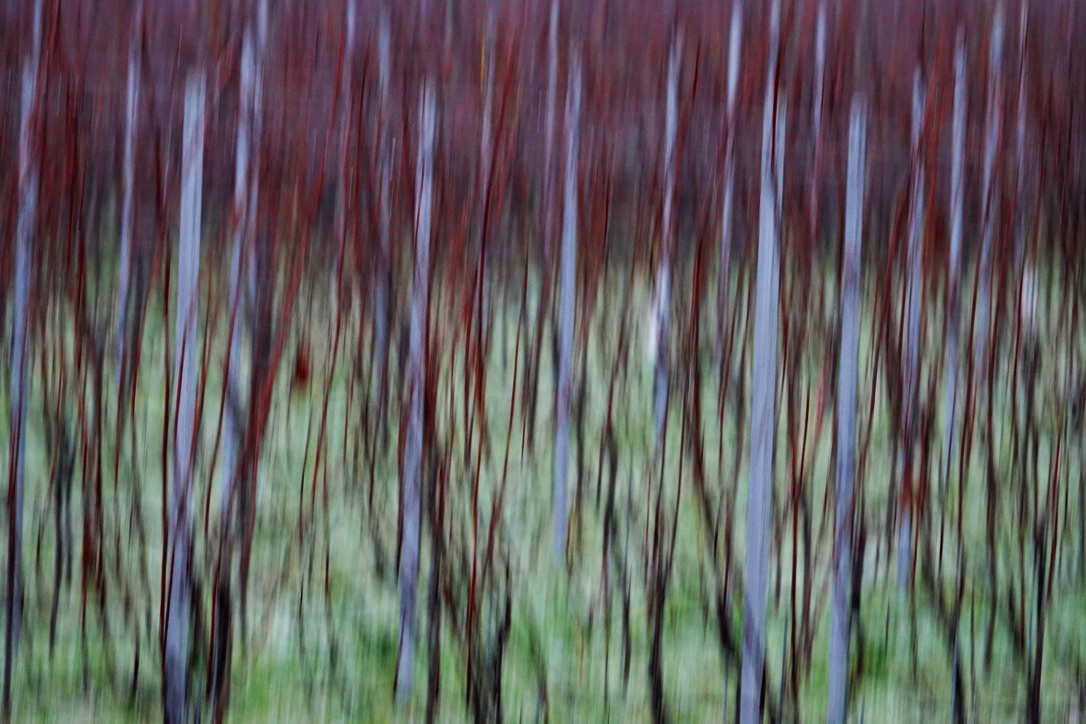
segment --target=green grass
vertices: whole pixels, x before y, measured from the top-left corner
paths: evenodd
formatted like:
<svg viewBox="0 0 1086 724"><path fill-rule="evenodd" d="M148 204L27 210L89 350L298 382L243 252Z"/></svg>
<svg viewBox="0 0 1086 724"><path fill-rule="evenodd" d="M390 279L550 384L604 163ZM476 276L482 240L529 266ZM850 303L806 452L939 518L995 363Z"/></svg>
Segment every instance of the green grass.
<svg viewBox="0 0 1086 724"><path fill-rule="evenodd" d="M414 699L398 712L391 702L398 636L398 597L394 572L397 479L394 459L384 453L375 467L375 511L367 513L368 461L355 458L361 388L348 417L347 401L358 318L350 319L330 399L327 450L329 505L323 508L318 475L317 509L308 506L331 330L324 292L313 292L309 339L315 355L310 393L290 393L284 378L277 387L263 455L254 543L248 640L235 646L231 716L238 721L413 721L422 718L426 685L426 598L430 568L428 534L423 532ZM648 721L647 669L648 633L643 574L645 517L652 433L651 370L638 346L627 361L628 384L615 395L619 461L616 492L620 540L629 539L631 661L629 680L621 680L620 599L612 579L611 631L604 631L601 571L603 516L594 503L597 462L622 291L613 284L608 308L598 305L590 325L583 507L573 530L577 544L568 576L550 560L551 425L554 384L545 347L534 455L522 455L518 408L497 550L509 566L513 618L502 682L505 717L510 721L535 721L540 704L535 649L542 649L551 721ZM56 539L49 493L50 462L41 417L44 393L35 357L28 420L24 561L27 605L15 679L15 717L20 720L142 721L160 719L157 633L161 550L163 373L161 312L153 307L145 338L136 407L136 447L126 433L118 481L112 476L114 401L107 393L103 489L104 543L109 639L105 639L93 597L87 604L84 653L80 601L83 467L77 461L72 502L76 548L71 581L61 592L55 649L50 650L48 633ZM898 594L894 560L873 567L876 538L881 540L891 473L889 416L881 377L869 457L862 479L870 537L861 616L867 641L865 675L850 712L869 721L949 720L951 701L949 661L927 592L916 592L917 671L911 669L907 605ZM675 561L665 613L664 672L669 710L675 721L719 721L726 696L730 720L739 672L725 669L717 647L714 614L704 610L708 542L686 468ZM975 454L965 501L966 602L958 645L965 663L971 718L1012 722L1021 716L1025 689L1005 628L997 624L992 669L983 671L982 640L990 604L985 562L983 468ZM1086 654L1086 593L1073 568L1081 552L1069 534L1048 614L1043 686L1046 720L1065 717L1079 681L1072 665ZM454 449L448 487L448 535L460 549L470 544L470 466L464 462L461 411L462 349L452 358L444 348L438 399L439 433ZM500 482L512 378L514 334L499 334L497 325L515 325L518 306L510 302L495 325L486 393L491 446L480 475L481 539ZM746 499L746 449L737 448L734 407L725 416L723 460L717 459L717 373L705 364L703 426L709 488L737 486L734 566L743 563ZM216 534L220 474L209 469L219 395L225 334L220 320L216 333L192 503L197 532L196 569L206 586L213 548L203 534L203 501L211 486L211 542ZM458 633L466 624L444 613L440 721L465 721L465 652ZM767 644L768 685L779 689L790 580L783 572L779 600L773 596L777 562L790 564L791 535L773 541ZM822 719L825 709L829 617L825 608L800 697L803 719ZM820 439L811 443L810 492L819 525L821 499L831 481L832 410ZM861 333L860 433L867 431L872 351L869 297ZM680 416L673 404L664 476L668 511L678 486ZM775 508L784 494L789 460L782 408L776 459ZM1012 473L1006 414L997 415L997 464L1004 479ZM1013 528L1006 505L999 544L1002 571L1015 567ZM446 345L455 328L442 315L457 305L434 290L433 319ZM1077 441L1066 441L1063 485L1076 485L1079 472ZM141 555L130 514L137 485L148 539ZM801 384L817 384L822 351L813 345ZM1039 471L1046 472L1054 440L1050 430L1041 441ZM385 559L381 577L370 527L376 521ZM303 535L297 529L300 485L308 522ZM948 546L944 582L948 587L957 566ZM996 410L1008 409L1008 385L997 390ZM329 601L323 595L323 560L329 554ZM816 592L827 571L825 550L815 574ZM389 389L405 388L395 361ZM925 370L940 368L929 341ZM647 293L638 287L633 308L643 309ZM738 481L730 474L735 455L741 456ZM1045 364L1065 365L1066 349ZM485 595L480 627L490 626ZM397 440L397 420L390 419L389 440ZM457 390L451 415L444 394ZM1072 522L1083 514L1072 495ZM634 519L626 520L628 490ZM928 322L932 340L942 327ZM6 414L0 432L7 440Z"/></svg>

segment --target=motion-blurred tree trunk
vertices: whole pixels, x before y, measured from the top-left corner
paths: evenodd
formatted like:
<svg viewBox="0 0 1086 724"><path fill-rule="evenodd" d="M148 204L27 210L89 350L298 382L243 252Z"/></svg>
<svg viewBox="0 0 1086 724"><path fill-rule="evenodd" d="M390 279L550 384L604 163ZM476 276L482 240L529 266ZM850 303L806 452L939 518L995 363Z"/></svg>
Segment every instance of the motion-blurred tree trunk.
<svg viewBox="0 0 1086 724"><path fill-rule="evenodd" d="M247 22L244 33L241 58L239 100L239 114L235 163L233 230L231 248L230 293L230 318L227 369L227 399L223 448L223 475L222 509L225 537L229 539L234 526L226 517L233 507L234 487L238 474L235 468L236 449L243 437L240 427L243 423L244 411L241 407L241 376L238 369L241 338L238 310L243 310L241 287L243 265L251 253L254 237L259 186L259 164L255 152L258 146L263 78L263 49L267 18L267 0L259 0L256 17Z"/></svg>
<svg viewBox="0 0 1086 724"><path fill-rule="evenodd" d="M474 331L476 338L476 353L479 357L477 371L485 370L489 347L489 332L490 286L488 269L490 264L489 223L488 215L493 182L494 124L492 119L496 60L495 55L495 20L493 7L488 7L485 25L485 36L483 50L484 79L483 84L483 105L481 121L480 142L477 222L479 226L480 245L474 301ZM485 431L487 427L485 417L479 421L481 430ZM475 384L485 383L484 379L477 379ZM483 432L481 438L487 435Z"/></svg>
<svg viewBox="0 0 1086 724"><path fill-rule="evenodd" d="M387 366L390 322L389 299L391 275L392 170L392 155L390 125L389 90L391 67L390 29L387 10L382 8L379 20L377 44L378 66L378 167L379 179L378 208L378 251L376 272L374 322L373 391L377 413L377 426L382 431L387 429L384 421L386 400Z"/></svg>
<svg viewBox="0 0 1086 724"><path fill-rule="evenodd" d="M339 69L341 75L338 126L340 156L338 166L335 227L334 232L337 244L340 249L336 256L334 267L333 285L337 285L345 260L346 246L345 241L349 224L348 220L352 204L350 198L352 157L350 153L351 147L351 124L354 105L354 87L353 58L355 42L356 14L356 6L354 0L346 0L344 14L344 28ZM339 304L338 289L336 303Z"/></svg>
<svg viewBox="0 0 1086 724"><path fill-rule="evenodd" d="M139 116L141 73L141 56L139 44L143 10L143 0L136 0L136 6L133 16L129 45L123 161L123 194L120 230L120 249L117 309L117 341L116 358L117 372L116 389L119 418L123 407L122 398L126 373L130 374L126 364L127 322L129 310L129 293L132 263L132 239L134 220L134 197L136 140Z"/></svg>
<svg viewBox="0 0 1086 724"><path fill-rule="evenodd" d="M682 50L681 34L677 31L669 55L665 120L665 149L664 192L660 252L655 286L654 313L654 326L656 330L655 387L654 407L655 421L654 445L657 452L661 450L666 430L666 411L670 372L669 355L670 350L672 257L674 250L674 225L676 160L675 155L678 115L678 79Z"/></svg>
<svg viewBox="0 0 1086 724"><path fill-rule="evenodd" d="M7 577L5 595L5 627L2 712L5 722L11 718L11 688L22 614L22 541L25 457L25 437L27 381L27 363L30 283L39 189L39 174L36 152L36 120L33 112L39 102L41 41L42 35L42 0L35 0L33 7L31 45L22 69L18 181L19 204L15 238L14 311L12 340L10 433L9 446L9 475L7 499L8 529Z"/></svg>
<svg viewBox="0 0 1086 724"><path fill-rule="evenodd" d="M724 359L725 337L728 331L727 316L730 263L734 234L733 221L735 166L736 115L735 111L740 65L742 9L740 2L734 2L732 9L728 54L727 89L727 110L726 123L724 183L721 216L721 229L718 271L718 292L717 307L718 321L716 353L718 364L722 364Z"/></svg>
<svg viewBox="0 0 1086 724"><path fill-rule="evenodd" d="M853 524L853 481L855 473L854 447L855 443L857 368L859 336L859 313L865 177L864 168L866 156L866 112L862 99L856 96L852 105L849 136L845 231L841 286L841 311L837 398L836 516L834 543L834 584L829 667L829 697L827 721L831 724L843 724L846 716L852 583L851 555Z"/></svg>
<svg viewBox="0 0 1086 724"><path fill-rule="evenodd" d="M664 192L659 257L655 289L653 328L656 332L655 365L655 435L653 443L653 475L658 474L656 512L647 596L650 639L647 672L652 720L658 724L668 720L664 689L662 641L667 590L672 552L665 548L666 526L660 513L666 479L664 475L665 441L669 402L672 257L675 251L675 193L677 169L676 139L678 122L678 89L682 50L682 32L676 28L671 40L667 78L665 121ZM671 526L678 526L678 520L671 520Z"/></svg>
<svg viewBox="0 0 1086 724"><path fill-rule="evenodd" d="M410 698L413 682L414 654L416 634L416 589L419 560L420 530L420 489L425 443L424 433L426 349L430 272L430 249L432 198L432 168L436 110L434 89L431 80L426 80L420 101L419 120L420 136L416 174L416 228L414 274L411 298L410 342L407 428L401 488L403 499L403 528L399 567L400 585L400 635L395 699L402 704Z"/></svg>
<svg viewBox="0 0 1086 724"><path fill-rule="evenodd" d="M220 546L214 605L216 627L213 633L211 671L212 691L217 719L224 716L228 698L233 619L232 570L240 519L240 507L235 504L242 477L237 451L244 438L242 426L247 415L247 402L243 402L239 359L241 343L241 319L245 319L242 290L243 267L252 250L259 185L256 153L262 92L264 40L267 20L267 1L258 0L255 17L247 19L242 42L239 93L239 110L236 145L229 292L229 323L225 389L225 411L223 437L222 490L220 509Z"/></svg>
<svg viewBox="0 0 1086 724"><path fill-rule="evenodd" d="M179 238L173 383L177 404L174 435L174 471L169 514L169 538L171 569L164 663L164 712L166 721L175 724L186 722L188 645L188 621L190 614L190 557L191 551L189 505L194 449L198 337L198 297L201 233L205 105L205 82L202 69L190 70L186 78L182 162L182 191Z"/></svg>
<svg viewBox="0 0 1086 724"><path fill-rule="evenodd" d="M946 353L944 361L945 393L945 410L946 418L943 442L944 468L942 479L944 487L948 485L953 457L957 408L960 343L960 274L964 203L964 162L966 107L965 43L963 30L959 28L956 33L954 64L954 79L952 133L950 227L947 274L946 331Z"/></svg>
<svg viewBox="0 0 1086 724"><path fill-rule="evenodd" d="M567 96L566 125L567 143L565 169L561 259L559 358L559 371L557 383L554 467L554 497L553 552L555 560L561 564L564 558L568 517L567 504L572 350L575 319L577 244L577 189L581 99L581 81L579 60L575 55L571 58Z"/></svg>
<svg viewBox="0 0 1086 724"><path fill-rule="evenodd" d="M820 183L821 179L820 168L822 144L822 125L825 106L826 58L826 13L825 0L819 0L815 45L815 65L813 105L812 133L814 141L813 177L810 190L810 214L814 236L813 242L817 248L818 238L818 203L820 199Z"/></svg>
<svg viewBox="0 0 1086 724"><path fill-rule="evenodd" d="M779 193L782 149L774 143L774 119L778 125L777 141L783 142L783 109L778 109L776 78L780 32L780 3L774 0L771 10L769 46L763 111L758 255L756 284L752 403L745 581L744 637L740 702L741 724L758 724L761 720L761 699L764 663L765 615L768 575L770 519L776 430L775 390L777 377L779 285Z"/></svg>
<svg viewBox="0 0 1086 724"><path fill-rule="evenodd" d="M924 218L924 173L921 143L921 126L923 118L924 90L920 68L916 69L913 88L911 146L913 169L906 270L905 339L902 352L904 383L903 439L899 468L901 475L901 501L898 549L898 581L900 590L904 593L911 571L911 533L914 478L913 456L916 433L919 401L920 323L920 305L922 289L922 262Z"/></svg>
<svg viewBox="0 0 1086 724"><path fill-rule="evenodd" d="M1023 1L1020 6L1019 39L1019 73L1017 95L1015 152L1016 180L1015 199L1016 218L1015 231L1015 271L1021 274L1025 257L1026 235L1031 216L1025 209L1026 200L1025 195L1027 175L1033 170L1027 167L1026 130L1026 112L1028 100L1026 88L1028 76L1027 53L1027 44L1029 24L1029 2Z"/></svg>

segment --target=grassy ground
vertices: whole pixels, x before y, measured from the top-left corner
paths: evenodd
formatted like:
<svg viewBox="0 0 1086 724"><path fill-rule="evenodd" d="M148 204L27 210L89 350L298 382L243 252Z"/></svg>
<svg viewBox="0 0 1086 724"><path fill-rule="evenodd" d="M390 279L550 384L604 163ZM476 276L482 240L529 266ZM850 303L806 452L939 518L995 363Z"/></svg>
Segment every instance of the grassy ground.
<svg viewBox="0 0 1086 724"><path fill-rule="evenodd" d="M348 417L351 365L341 360L330 394L326 510L321 501L325 477L312 473L331 335L327 319L309 326L315 373L308 392L290 392L284 379L276 391L259 487L248 640L235 650L232 718L257 721L421 719L426 686L425 603L430 566L427 533L423 538L419 588L420 644L416 661L415 696L409 707L396 713L391 698L398 637L398 598L393 568L396 523L396 469L386 454L375 465L375 511L367 513L368 461L357 457L359 389ZM502 683L507 721L537 721L541 678L546 681L551 721L648 721L647 624L643 578L646 483L651 443L651 369L639 351L628 359L629 382L616 399L619 457L617 509L634 514L619 527L629 546L632 657L628 682L621 675L620 602L612 595L610 629L605 631L601 577L603 515L593 499L615 328L613 316L621 307L617 287L611 308L598 312L591 325L583 514L574 522L575 552L568 578L550 558L552 378L545 363L534 455L522 452L517 411L499 548L510 569L512 625ZM162 498L163 337L159 310L151 309L136 404L135 445L127 433L117 482L112 475L112 432L107 433L103 486L107 639L93 596L82 615L80 548L60 600L55 646L48 640L56 539L50 493L51 462L42 421L43 389L35 373L29 412L24 563L26 586L25 626L15 678L15 717L23 721L134 721L160 718L157 634ZM918 589L916 603L917 668L914 675L909 654L907 601L897 591L893 566L870 545L863 591L862 622L867 641L864 678L851 711L858 721L948 721L951 707L950 661L926 593ZM663 653L668 706L675 721L719 721L725 706L730 720L739 674L725 670L717 645L715 620L705 607L706 532L688 486L681 503L676 562L667 601ZM991 668L985 672L980 642L988 614L982 485L970 485L965 505L967 589L959 646L965 663L971 719L1012 722L1021 716L1025 687L1004 628L998 625ZM1048 617L1043 686L1046 721L1067 717L1079 675L1071 664L1086 655L1086 594L1073 565L1081 553L1068 538L1065 569L1057 580ZM517 308L510 304L495 327L486 396L492 444L479 480L483 530L501 477L516 336L497 330L515 324ZM198 539L196 568L207 584L220 483L209 467L221 380L218 363L226 335L216 331L193 509ZM711 487L738 485L735 562L743 561L746 499L745 461L732 481L732 459L739 454L733 410L726 414L722 460L717 459L716 374L706 367L703 432ZM874 537L881 537L891 464L889 416L880 392L868 464L860 484L866 488L866 516ZM464 720L464 651L458 634L465 622L445 619L442 637L441 721ZM773 586L778 558L773 553L767 650L769 687L779 688L790 579ZM829 617L823 614L801 697L804 719L824 717ZM449 537L469 542L470 468L457 453L449 483ZM441 434L460 452L464 438L463 420L446 415L445 389L460 389L462 357L441 359ZM813 442L812 500L821 501L831 477L830 416L821 440ZM665 477L668 497L676 494L680 417L673 407ZM864 316L860 400L870 395L870 319ZM81 538L82 472L77 460L72 507L77 547ZM782 424L777 456L777 499L785 485L786 441ZM133 517L137 487L147 538L141 546ZM208 538L203 535L203 507L209 484L213 511ZM1068 484L1079 479L1076 447L1064 472ZM1001 538L1001 558L1011 565L1012 536ZM112 430L116 406L106 393L107 430ZM330 595L324 596L324 554L328 552ZM347 348L352 355L357 320L351 320ZM1041 467L1045 471L1051 439L1042 442ZM314 315L327 317L326 304L314 299ZM790 532L772 548L791 551ZM435 311L456 306L438 295ZM633 308L644 307L645 290L637 291ZM391 390L403 387L394 363ZM817 589L826 575L825 566L814 572ZM397 440L396 420L390 419L390 440ZM860 414L861 431L867 427L866 404ZM1083 514L1072 499L1071 520ZM483 632L492 624L484 604ZM316 509L308 500L316 480ZM1009 465L1004 443L999 465ZM540 676L538 649L546 653Z"/></svg>

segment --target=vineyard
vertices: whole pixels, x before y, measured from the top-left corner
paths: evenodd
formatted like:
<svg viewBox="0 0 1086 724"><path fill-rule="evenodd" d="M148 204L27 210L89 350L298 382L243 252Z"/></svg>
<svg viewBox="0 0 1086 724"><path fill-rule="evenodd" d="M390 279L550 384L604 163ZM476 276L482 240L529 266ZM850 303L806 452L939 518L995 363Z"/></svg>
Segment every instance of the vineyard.
<svg viewBox="0 0 1086 724"><path fill-rule="evenodd" d="M1086 707L1086 277L1081 243L1086 212L1086 66L1073 50L1086 34L1086 5L1022 0L668 0L443 0L23 0L0 7L0 332L2 508L2 716L5 721L739 721L1081 721Z"/></svg>

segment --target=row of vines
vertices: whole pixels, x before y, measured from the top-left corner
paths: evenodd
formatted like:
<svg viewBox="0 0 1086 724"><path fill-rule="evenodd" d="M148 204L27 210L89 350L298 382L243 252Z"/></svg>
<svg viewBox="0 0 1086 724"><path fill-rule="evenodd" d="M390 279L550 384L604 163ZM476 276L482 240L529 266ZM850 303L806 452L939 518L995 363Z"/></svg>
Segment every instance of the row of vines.
<svg viewBox="0 0 1086 724"><path fill-rule="evenodd" d="M308 692L348 718L600 720L624 711L657 722L723 716L726 722L879 719L909 710L961 722L985 718L1057 719L1086 706L1086 486L1083 238L1086 69L1074 49L1086 26L1079 2L874 0L493 1L27 0L0 8L0 300L4 374L3 715L32 717L68 650L86 701L103 690L134 716L178 722L234 715L277 635L287 642ZM379 656L380 685L367 685L355 627L362 610L395 634L394 650Z"/></svg>

